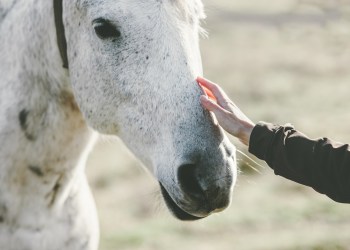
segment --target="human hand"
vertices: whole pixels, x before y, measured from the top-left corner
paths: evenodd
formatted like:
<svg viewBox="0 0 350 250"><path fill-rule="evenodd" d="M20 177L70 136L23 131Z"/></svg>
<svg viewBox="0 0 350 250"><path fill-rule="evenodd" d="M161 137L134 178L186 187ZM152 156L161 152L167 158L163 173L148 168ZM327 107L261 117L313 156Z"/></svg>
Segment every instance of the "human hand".
<svg viewBox="0 0 350 250"><path fill-rule="evenodd" d="M232 135L236 137L244 144L248 146L251 133L255 125L235 104L231 101L221 87L214 83L204 78L198 77L197 81L205 93L207 93L207 89L211 91L216 100L210 96L210 93L203 95L201 95L200 100L204 108L214 113L217 119L220 126L225 130Z"/></svg>

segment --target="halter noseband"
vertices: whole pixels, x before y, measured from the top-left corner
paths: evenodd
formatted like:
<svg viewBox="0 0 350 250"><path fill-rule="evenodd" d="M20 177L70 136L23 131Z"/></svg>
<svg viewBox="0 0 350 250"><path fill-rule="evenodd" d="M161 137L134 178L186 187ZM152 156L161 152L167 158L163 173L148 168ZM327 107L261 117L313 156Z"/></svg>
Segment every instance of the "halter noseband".
<svg viewBox="0 0 350 250"><path fill-rule="evenodd" d="M63 67L67 69L68 69L68 65L67 46L67 42L66 40L64 27L63 20L63 9L62 4L63 0L53 0L53 5L55 22L57 39L57 42L60 53L63 63Z"/></svg>

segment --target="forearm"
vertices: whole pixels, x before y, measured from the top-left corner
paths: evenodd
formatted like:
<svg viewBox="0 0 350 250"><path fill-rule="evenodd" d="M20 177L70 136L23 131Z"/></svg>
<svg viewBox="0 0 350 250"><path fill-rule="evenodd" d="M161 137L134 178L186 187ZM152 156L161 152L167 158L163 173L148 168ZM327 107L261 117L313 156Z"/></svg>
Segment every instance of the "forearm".
<svg viewBox="0 0 350 250"><path fill-rule="evenodd" d="M290 126L275 126L271 124L267 124L259 123L253 130L250 139L249 151L261 159L266 161L269 166L274 170L275 174L280 175L293 181L309 186L322 193L339 202L350 203L350 150L349 145L336 143L326 138L315 140L310 139Z"/></svg>

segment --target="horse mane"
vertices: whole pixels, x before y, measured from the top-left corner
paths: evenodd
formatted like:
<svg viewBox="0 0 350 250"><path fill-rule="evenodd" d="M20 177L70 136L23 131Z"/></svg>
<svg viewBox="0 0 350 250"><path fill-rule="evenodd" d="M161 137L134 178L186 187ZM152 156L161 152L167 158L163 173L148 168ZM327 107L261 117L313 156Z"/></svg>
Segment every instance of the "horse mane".
<svg viewBox="0 0 350 250"><path fill-rule="evenodd" d="M193 16L197 16L201 19L205 19L206 16L205 15L202 3L200 1L196 0L190 0L192 1L186 0L169 0L175 7L176 8L178 13L186 19L190 18L190 20Z"/></svg>

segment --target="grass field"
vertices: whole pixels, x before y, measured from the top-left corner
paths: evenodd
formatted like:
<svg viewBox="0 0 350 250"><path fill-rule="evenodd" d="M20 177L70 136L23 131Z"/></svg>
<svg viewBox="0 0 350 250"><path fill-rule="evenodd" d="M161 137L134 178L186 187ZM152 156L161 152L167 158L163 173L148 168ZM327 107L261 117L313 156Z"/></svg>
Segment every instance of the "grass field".
<svg viewBox="0 0 350 250"><path fill-rule="evenodd" d="M300 130L312 137L327 136L339 141L350 142L350 28L350 0L251 0L247 1L229 0L206 1L206 10L208 17L204 26L209 31L209 39L202 39L201 44L205 76L221 84L233 100L255 121L263 120L281 124L292 123ZM255 166L261 173L252 172L248 165L253 164L243 156L239 156L242 169L233 197L232 205L224 212L198 222L190 223L179 222L173 219L163 204L156 182L141 168L139 163L125 148L121 142L100 142L90 158L87 170L97 205L101 224L101 250L179 250L227 250L252 250L256 249L277 250L312 249L317 250L350 249L350 206L336 203L310 189L291 182L274 175L268 167ZM236 140L231 139L241 150L246 151Z"/></svg>

